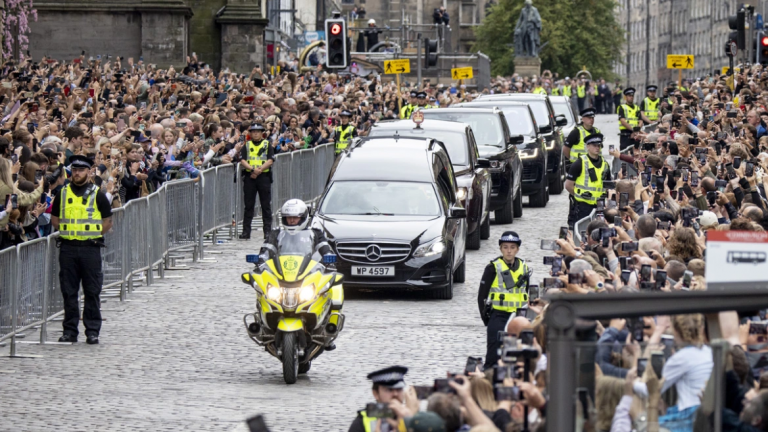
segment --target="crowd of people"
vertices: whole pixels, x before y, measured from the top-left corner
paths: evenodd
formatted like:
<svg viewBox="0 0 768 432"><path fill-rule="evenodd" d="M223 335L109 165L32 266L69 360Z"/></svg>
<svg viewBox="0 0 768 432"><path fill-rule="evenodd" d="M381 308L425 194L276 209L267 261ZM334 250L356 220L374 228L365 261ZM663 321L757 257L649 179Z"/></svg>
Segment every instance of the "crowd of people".
<svg viewBox="0 0 768 432"><path fill-rule="evenodd" d="M6 62L0 72L0 205L0 249L52 233L51 212L53 199L69 181L72 157L83 156L94 163L88 175L106 194L113 209L148 194L172 179L197 178L206 167L240 162L244 147L256 130L277 155L350 138L349 127L363 136L377 121L407 117L416 108L444 107L475 98L480 93L528 92L570 96L579 108L595 107L599 112L613 112L624 93L620 86L603 93L604 82L590 84L581 79L496 77L489 89L469 90L460 86L423 83L407 94L372 75L364 77L322 71L301 72L295 62L288 62L275 77L256 67L248 75L215 70L192 55L183 70L159 69L140 60L103 56L88 59L84 54L75 62L26 58L20 63ZM517 288L526 287L527 307L514 308L495 344L498 358L468 359L465 370L424 387L405 387L405 368L397 367L372 374L374 404L359 414L350 430L478 431L541 430L546 426L547 386L546 294L558 292L583 294L707 289L707 232L729 230L764 231L766 227L766 189L768 165L768 74L758 65L742 69L736 77L714 76L698 80L688 87L666 86L660 99L650 90L647 97L659 104L655 131L632 130L629 147L609 151L627 166L615 174L615 184L602 199L602 207L576 243L573 231L564 231L549 262L553 273L536 284L515 262L521 243L516 233L505 233L500 242L501 256ZM580 430L694 430L694 422L712 423L707 397L713 364L705 322L700 314L627 320L619 318L586 326L583 338L596 342L595 387L577 400ZM728 396L723 430L768 430L768 396L758 391L768 385L762 374L767 330L760 311L749 316L723 315L721 333L734 345L728 354ZM508 282L496 272L478 300L482 304Z"/></svg>

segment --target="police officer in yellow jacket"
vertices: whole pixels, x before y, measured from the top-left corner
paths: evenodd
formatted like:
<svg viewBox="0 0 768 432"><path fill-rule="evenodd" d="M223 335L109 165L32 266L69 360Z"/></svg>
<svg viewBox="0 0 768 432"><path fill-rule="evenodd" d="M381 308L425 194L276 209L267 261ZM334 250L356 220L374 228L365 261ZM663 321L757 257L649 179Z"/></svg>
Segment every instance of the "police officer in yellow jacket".
<svg viewBox="0 0 768 432"><path fill-rule="evenodd" d="M341 121L341 125L336 127L334 130L333 140L335 141L335 151L336 155L340 154L344 150L345 150L350 143L351 139L357 136L357 131L355 127L349 123L352 116L352 113L344 109L340 114Z"/></svg>
<svg viewBox="0 0 768 432"><path fill-rule="evenodd" d="M406 386L403 378L408 371L407 367L399 366L392 366L368 374L367 378L373 382L372 391L375 401L388 407L393 406L403 415L407 409L403 406L404 400L404 390ZM382 432L394 432L398 430L397 423L392 419L376 417L373 413L364 409L360 411L348 430L350 432L373 432L378 430ZM377 424L380 420L379 430ZM414 413L407 413L410 415L416 414Z"/></svg>
<svg viewBox="0 0 768 432"><path fill-rule="evenodd" d="M410 98L409 102L401 107L400 112L400 119L410 119L413 112L417 106L417 97L418 91L414 90L410 92Z"/></svg>
<svg viewBox="0 0 768 432"><path fill-rule="evenodd" d="M493 260L485 268L480 284L478 295L478 305L482 319L487 328L487 350L484 369L495 366L499 358L498 350L501 346L500 332L505 330L508 321L520 312L522 315L528 306L528 284L530 273L527 265L524 260L517 258L522 241L515 231L505 231L499 240L499 246L502 255Z"/></svg>
<svg viewBox="0 0 768 432"><path fill-rule="evenodd" d="M634 99L635 89L631 87L624 90L624 95L625 103L621 105L616 109L619 116L620 142L620 148L622 151L631 146L632 144L631 136L634 128L641 126L641 121L648 125L650 122L642 112L639 106L634 104Z"/></svg>
<svg viewBox="0 0 768 432"><path fill-rule="evenodd" d="M647 97L641 101L640 106L641 111L650 122L657 122L660 118L660 109L661 99L657 98L657 86L653 85L649 85L646 87Z"/></svg>
<svg viewBox="0 0 768 432"><path fill-rule="evenodd" d="M271 200L272 172L271 167L274 162L274 149L268 140L263 138L264 127L256 122L249 129L249 141L242 147L240 163L243 169L243 183L244 203L243 230L239 238L243 240L250 239L256 198L258 194L261 207L264 233L265 240L271 231L272 219Z"/></svg>
<svg viewBox="0 0 768 432"><path fill-rule="evenodd" d="M600 130L594 126L596 111L593 107L583 109L580 113L581 119L581 123L571 131L567 138L563 148L564 157L568 159L567 167L581 158L579 157L587 153L585 139L595 133L600 133Z"/></svg>
<svg viewBox="0 0 768 432"><path fill-rule="evenodd" d="M78 328L80 319L79 302L79 288L82 283L84 298L82 319L88 344L98 344L101 325L100 296L103 280L101 250L104 245L103 234L110 230L112 226L110 202L105 193L89 180L89 173L94 161L84 156L76 155L70 157L70 167L72 175L69 184L63 188L53 201L51 216L51 223L60 231L59 277L64 306L63 334L58 342L77 342Z"/></svg>
<svg viewBox="0 0 768 432"><path fill-rule="evenodd" d="M568 224L572 231L576 222L588 216L596 207L597 199L605 196L604 181L612 180L610 167L601 154L604 138L602 134L596 133L585 139L587 154L581 156L579 161L572 164L566 176L565 188L570 193L570 206L568 220Z"/></svg>

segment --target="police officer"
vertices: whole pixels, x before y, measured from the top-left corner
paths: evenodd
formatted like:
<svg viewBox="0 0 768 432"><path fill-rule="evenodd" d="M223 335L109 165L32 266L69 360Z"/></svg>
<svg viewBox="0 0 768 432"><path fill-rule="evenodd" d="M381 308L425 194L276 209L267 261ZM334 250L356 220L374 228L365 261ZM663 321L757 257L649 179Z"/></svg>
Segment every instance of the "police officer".
<svg viewBox="0 0 768 432"><path fill-rule="evenodd" d="M600 133L600 130L594 126L594 119L596 112L595 108L586 108L580 112L582 122L573 129L567 137L563 151L565 158L570 158L567 166L579 160L580 156L587 153L584 140L589 136L595 133Z"/></svg>
<svg viewBox="0 0 768 432"><path fill-rule="evenodd" d="M79 288L82 283L84 297L84 303L82 319L85 327L86 340L87 344L98 344L101 325L100 296L103 280L101 250L104 245L103 234L112 228L111 206L106 194L90 181L89 176L93 161L85 156L75 155L70 157L71 178L69 183L54 199L51 216L51 222L60 232L59 277L65 312L63 324L63 333L58 342L77 342L79 319Z"/></svg>
<svg viewBox="0 0 768 432"><path fill-rule="evenodd" d="M601 133L595 133L585 139L587 154L581 156L579 161L572 164L566 176L565 188L570 193L570 206L568 220L568 225L572 229L577 221L586 217L596 208L597 199L605 195L603 184L604 180L612 180L610 165L601 156L604 137Z"/></svg>
<svg viewBox="0 0 768 432"><path fill-rule="evenodd" d="M542 81L541 80L537 80L535 84L534 88L532 92L534 94L538 94L547 95L546 91L543 87Z"/></svg>
<svg viewBox="0 0 768 432"><path fill-rule="evenodd" d="M502 255L491 261L486 267L481 280L478 295L478 304L483 321L487 328L487 350L484 368L487 369L495 366L499 358L498 350L501 346L501 339L498 332L505 330L508 321L516 315L519 309L524 309L528 307L528 297L527 290L530 273L527 265L524 260L517 258L521 244L521 238L514 231L505 231L499 240L499 246Z"/></svg>
<svg viewBox="0 0 768 432"><path fill-rule="evenodd" d="M414 90L410 92L410 98L409 102L401 107L400 112L400 119L410 119L412 113L417 105L417 98L418 92Z"/></svg>
<svg viewBox="0 0 768 432"><path fill-rule="evenodd" d="M657 86L653 85L649 85L646 87L647 97L641 101L640 106L641 111L650 122L654 122L659 120L659 116L660 106L661 101L656 95L657 90Z"/></svg>
<svg viewBox="0 0 768 432"><path fill-rule="evenodd" d="M341 125L336 127L334 130L335 150L336 155L340 154L348 146L351 139L357 136L356 128L350 124L350 122L352 115L350 111L344 110L340 113L341 121Z"/></svg>
<svg viewBox="0 0 768 432"><path fill-rule="evenodd" d="M418 93L417 91L417 105L414 109L414 111L417 109L429 109L434 108L434 107L428 104L427 97L427 93L423 91L419 91Z"/></svg>
<svg viewBox="0 0 768 432"><path fill-rule="evenodd" d="M274 162L274 149L267 140L263 138L264 127L260 124L256 123L249 128L249 140L241 151L241 159L240 163L244 170L243 174L244 178L243 184L244 202L243 231L239 238L245 240L251 239L251 226L254 214L254 210L257 193L261 206L264 232L264 238L266 239L271 230L272 222L271 197L272 173L270 168Z"/></svg>
<svg viewBox="0 0 768 432"><path fill-rule="evenodd" d="M404 400L404 390L406 386L403 378L408 371L407 367L397 366L393 366L367 374L367 378L373 382L372 393L377 403L388 405L398 411L405 410L403 406ZM380 419L376 417L368 415L367 411L364 409L360 411L348 430L350 432L374 432L378 421L381 420L380 432L393 432L398 430L396 426L389 422L392 419Z"/></svg>
<svg viewBox="0 0 768 432"><path fill-rule="evenodd" d="M625 103L621 105L616 109L619 116L620 142L620 148L622 151L631 146L632 144L631 136L634 128L640 126L640 120L646 123L651 123L640 110L639 106L634 104L634 99L635 89L631 87L624 90L624 95Z"/></svg>

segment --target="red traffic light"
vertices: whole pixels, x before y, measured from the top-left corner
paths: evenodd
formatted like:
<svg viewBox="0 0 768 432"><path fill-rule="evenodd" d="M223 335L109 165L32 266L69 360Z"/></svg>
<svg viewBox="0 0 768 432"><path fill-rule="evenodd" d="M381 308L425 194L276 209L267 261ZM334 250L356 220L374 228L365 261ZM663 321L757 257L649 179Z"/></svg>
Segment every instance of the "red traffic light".
<svg viewBox="0 0 768 432"><path fill-rule="evenodd" d="M333 23L335 24L332 24L330 31L332 35L336 35L340 34L342 30L342 26L338 23Z"/></svg>
<svg viewBox="0 0 768 432"><path fill-rule="evenodd" d="M768 46L768 36L763 36L761 39L761 45L764 46Z"/></svg>

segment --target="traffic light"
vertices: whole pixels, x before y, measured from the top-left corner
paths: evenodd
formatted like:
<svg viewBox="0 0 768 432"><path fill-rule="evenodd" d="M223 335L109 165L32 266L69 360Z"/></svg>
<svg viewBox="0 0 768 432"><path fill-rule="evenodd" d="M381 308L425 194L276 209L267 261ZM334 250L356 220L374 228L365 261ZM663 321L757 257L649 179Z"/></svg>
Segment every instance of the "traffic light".
<svg viewBox="0 0 768 432"><path fill-rule="evenodd" d="M437 40L430 40L429 38L425 38L424 41L425 63L425 68L433 67L437 65L438 57L437 50L438 52L438 44Z"/></svg>
<svg viewBox="0 0 768 432"><path fill-rule="evenodd" d="M757 39L756 43L757 47L756 52L756 63L764 65L768 65L768 32L761 30L757 32Z"/></svg>
<svg viewBox="0 0 768 432"><path fill-rule="evenodd" d="M334 69L345 69L348 65L348 41L346 27L346 21L342 18L333 18L325 20L326 48L327 52L326 63L327 68Z"/></svg>
<svg viewBox="0 0 768 432"><path fill-rule="evenodd" d="M729 40L736 41L738 49L742 50L746 49L746 12L744 8L740 8L736 15L731 15L728 20L729 28L735 31L729 32Z"/></svg>

